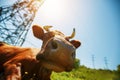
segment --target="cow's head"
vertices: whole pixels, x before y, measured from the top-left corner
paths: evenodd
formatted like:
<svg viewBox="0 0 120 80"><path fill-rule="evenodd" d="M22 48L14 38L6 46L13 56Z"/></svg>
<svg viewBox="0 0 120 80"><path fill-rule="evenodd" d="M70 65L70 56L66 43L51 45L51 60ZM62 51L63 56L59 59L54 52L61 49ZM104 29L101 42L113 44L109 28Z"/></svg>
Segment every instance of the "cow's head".
<svg viewBox="0 0 120 80"><path fill-rule="evenodd" d="M75 33L75 29L73 29L73 32L71 36L66 36L62 33L61 32L56 30L55 31L51 31L48 29L52 26L45 26L42 28L37 25L35 25L32 27L34 36L42 40L43 42L42 46L41 51L37 54L36 59L42 61L42 65L48 69L51 70L58 72L65 71L71 71L73 69L74 65L75 56L76 48L77 48L82 44L79 41L75 40L69 40L74 37Z"/></svg>

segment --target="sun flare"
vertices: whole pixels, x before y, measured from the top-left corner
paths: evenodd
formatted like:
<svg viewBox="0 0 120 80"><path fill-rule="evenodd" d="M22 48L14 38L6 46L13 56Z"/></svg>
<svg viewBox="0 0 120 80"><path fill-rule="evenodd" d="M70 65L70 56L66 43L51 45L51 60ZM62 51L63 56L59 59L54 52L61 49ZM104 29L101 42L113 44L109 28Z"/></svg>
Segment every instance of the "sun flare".
<svg viewBox="0 0 120 80"><path fill-rule="evenodd" d="M44 15L43 16L47 18L53 19L57 20L55 19L59 19L63 18L63 17L65 14L67 6L65 1L63 0L45 0L44 4L41 6L39 11L38 14L43 13Z"/></svg>

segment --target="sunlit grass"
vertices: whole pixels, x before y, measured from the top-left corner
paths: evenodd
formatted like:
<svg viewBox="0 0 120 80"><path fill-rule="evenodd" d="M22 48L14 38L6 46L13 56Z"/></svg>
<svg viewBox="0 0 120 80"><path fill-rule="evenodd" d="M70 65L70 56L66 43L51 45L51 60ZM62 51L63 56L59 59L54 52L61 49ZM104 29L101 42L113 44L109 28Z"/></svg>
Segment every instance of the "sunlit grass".
<svg viewBox="0 0 120 80"><path fill-rule="evenodd" d="M74 71L69 72L65 72L59 73L53 72L51 76L51 79L54 80L119 80L119 79L115 77L117 77L116 72L117 71L105 70L99 69L99 70L87 68L84 66L82 66L78 68L73 70Z"/></svg>

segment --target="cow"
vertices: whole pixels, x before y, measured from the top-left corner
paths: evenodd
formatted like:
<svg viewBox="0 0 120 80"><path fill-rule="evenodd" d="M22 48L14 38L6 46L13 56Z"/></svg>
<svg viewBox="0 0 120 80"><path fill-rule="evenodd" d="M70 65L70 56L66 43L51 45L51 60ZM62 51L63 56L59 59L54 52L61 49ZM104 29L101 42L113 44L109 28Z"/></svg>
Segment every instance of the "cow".
<svg viewBox="0 0 120 80"><path fill-rule="evenodd" d="M51 30L49 29L53 26L44 26L43 28L38 25L34 25L32 26L33 34L34 36L39 39L42 40L42 44L41 49L33 48L29 48L14 46L8 44L3 42L0 42L0 72L2 76L1 80L31 80L32 77L32 80L50 80L50 76L52 72L52 71L59 72L65 71L69 72L70 71L74 68L75 54L76 50L81 44L81 42L77 40L69 40L75 36L75 29L73 29L73 32L71 36L66 36L61 32L57 30Z"/></svg>

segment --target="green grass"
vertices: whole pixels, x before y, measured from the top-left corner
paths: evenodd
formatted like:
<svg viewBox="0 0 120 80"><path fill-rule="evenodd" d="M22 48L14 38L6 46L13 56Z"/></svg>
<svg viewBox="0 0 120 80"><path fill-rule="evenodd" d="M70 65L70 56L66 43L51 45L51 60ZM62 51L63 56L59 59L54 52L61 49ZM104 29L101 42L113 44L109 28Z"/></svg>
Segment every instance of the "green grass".
<svg viewBox="0 0 120 80"><path fill-rule="evenodd" d="M120 80L120 76L119 78L120 75L116 73L118 72L116 71L109 70L97 69L91 69L84 66L81 66L75 69L70 72L55 73L55 72L52 73L51 78L53 80Z"/></svg>

